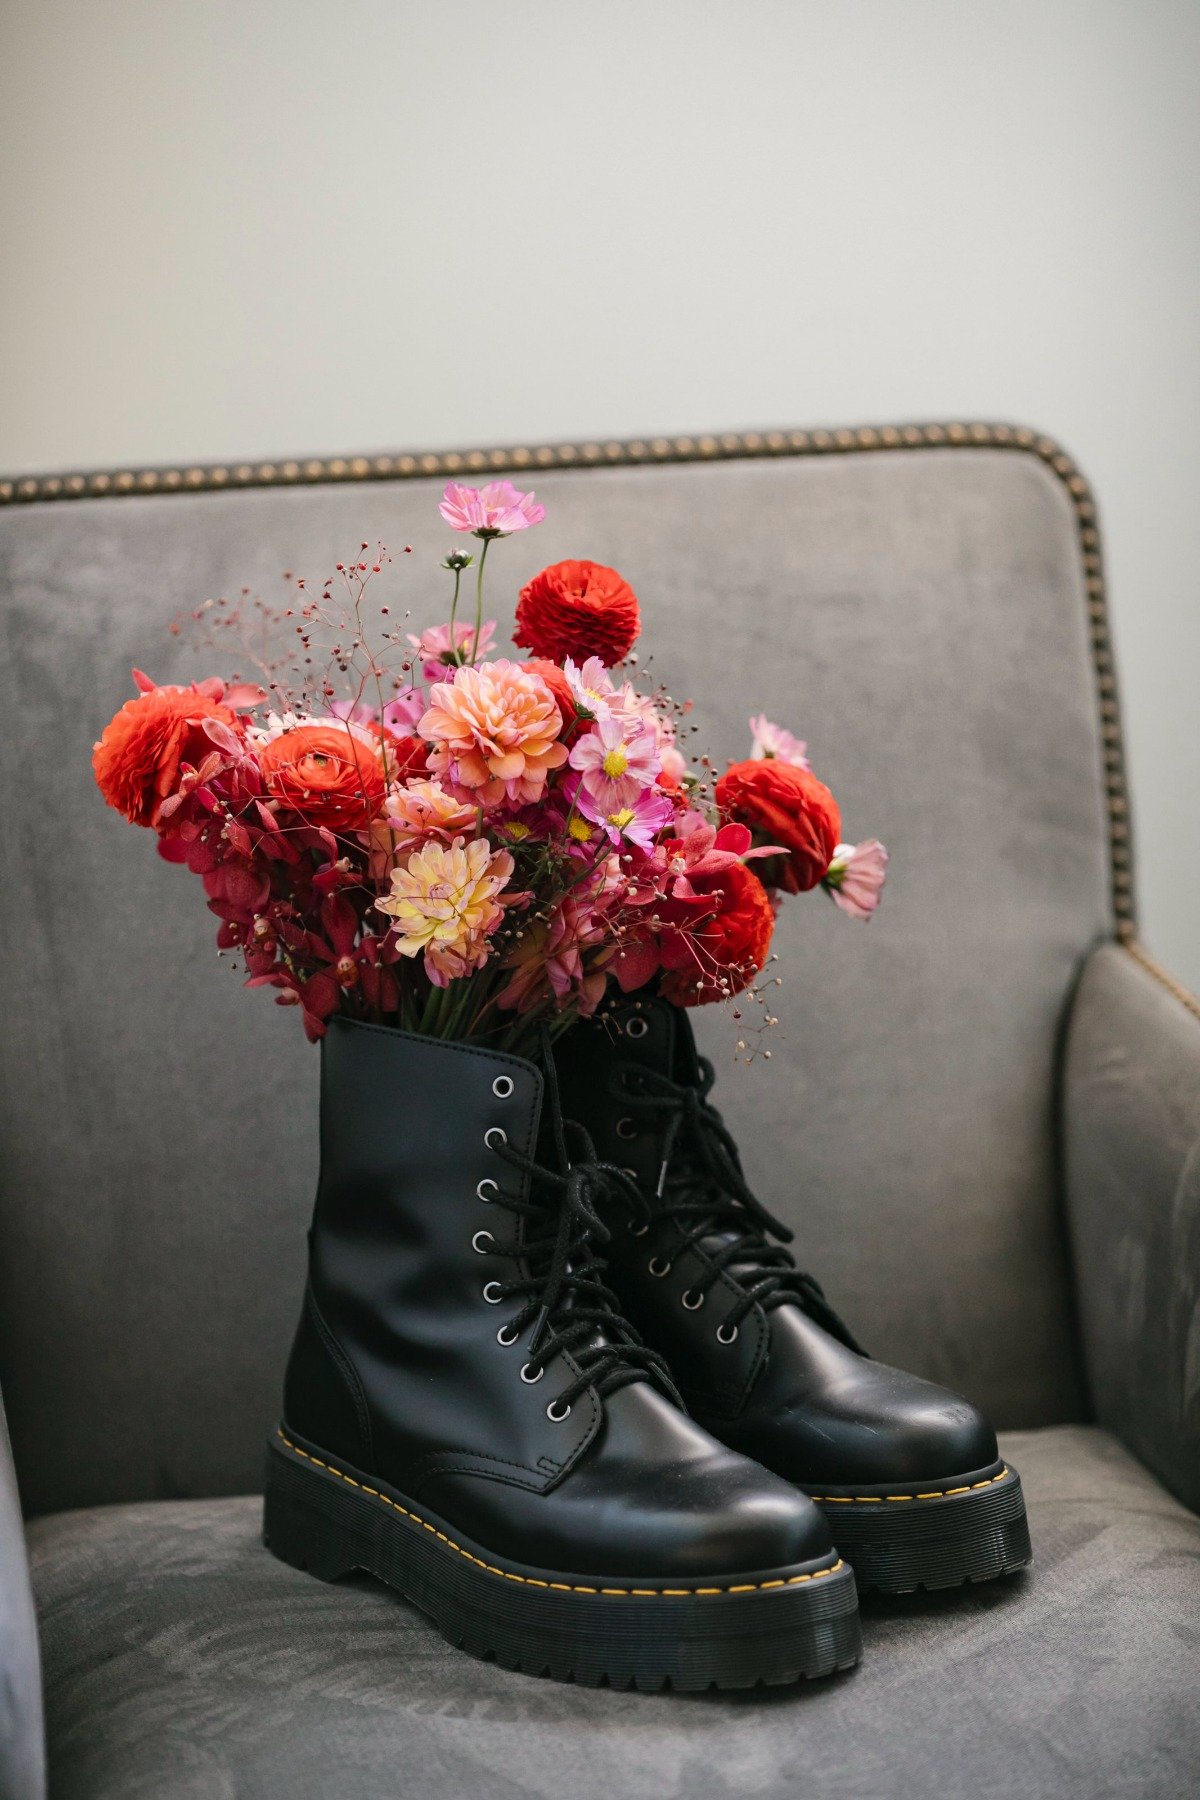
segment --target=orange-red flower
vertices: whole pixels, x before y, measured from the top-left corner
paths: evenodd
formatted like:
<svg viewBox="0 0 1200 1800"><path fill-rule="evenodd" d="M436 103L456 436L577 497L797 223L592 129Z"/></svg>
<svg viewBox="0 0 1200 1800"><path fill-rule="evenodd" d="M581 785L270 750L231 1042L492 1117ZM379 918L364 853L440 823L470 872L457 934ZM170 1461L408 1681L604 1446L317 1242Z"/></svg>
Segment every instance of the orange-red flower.
<svg viewBox="0 0 1200 1800"><path fill-rule="evenodd" d="M824 878L841 837L841 813L831 791L808 770L776 759L742 761L731 765L716 783L716 799L723 819L744 824L769 844L781 846L788 854L766 862L764 877L791 894L809 891Z"/></svg>
<svg viewBox="0 0 1200 1800"><path fill-rule="evenodd" d="M715 874L691 883L697 899L687 904L702 923L686 923L683 930L665 935L661 950L663 970L659 986L664 997L678 1005L688 1007L728 998L746 988L766 963L774 927L774 913L762 884L745 864L734 863ZM709 917L704 916L709 907L716 909Z"/></svg>
<svg viewBox="0 0 1200 1800"><path fill-rule="evenodd" d="M515 643L531 650L537 655L559 663L570 657L580 663L595 655L609 668L626 658L640 632L640 613L637 598L627 582L614 569L588 561L564 561L544 569L521 591L516 611Z"/></svg>
<svg viewBox="0 0 1200 1800"><path fill-rule="evenodd" d="M212 718L231 728L237 723L232 710L194 687L167 686L149 688L125 703L106 728L93 750L92 763L95 779L107 803L136 825L153 826L161 803L178 789L183 761L198 764L213 746L203 733L202 722Z"/></svg>
<svg viewBox="0 0 1200 1800"><path fill-rule="evenodd" d="M259 751L260 766L269 792L308 823L335 831L365 831L381 810L385 795L385 783L378 753L341 721L296 726L269 740Z"/></svg>

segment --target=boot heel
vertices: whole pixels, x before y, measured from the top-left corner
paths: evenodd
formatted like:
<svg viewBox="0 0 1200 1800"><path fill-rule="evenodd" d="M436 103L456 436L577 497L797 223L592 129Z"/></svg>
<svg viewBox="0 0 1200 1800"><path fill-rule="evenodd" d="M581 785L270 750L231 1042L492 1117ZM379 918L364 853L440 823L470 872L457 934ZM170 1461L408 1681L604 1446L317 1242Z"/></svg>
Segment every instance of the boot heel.
<svg viewBox="0 0 1200 1800"><path fill-rule="evenodd" d="M334 1581L360 1568L369 1568L369 1551L356 1534L328 1516L326 1511L309 1505L288 1489L291 1484L281 1477L277 1458L269 1457L264 1496L263 1543L279 1560L326 1581Z"/></svg>

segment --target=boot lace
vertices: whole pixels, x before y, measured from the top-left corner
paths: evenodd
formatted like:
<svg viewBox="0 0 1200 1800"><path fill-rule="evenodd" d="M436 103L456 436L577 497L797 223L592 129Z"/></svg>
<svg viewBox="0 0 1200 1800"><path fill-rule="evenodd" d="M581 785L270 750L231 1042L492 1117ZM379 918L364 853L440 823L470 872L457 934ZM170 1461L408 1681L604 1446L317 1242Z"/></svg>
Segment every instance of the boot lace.
<svg viewBox="0 0 1200 1800"><path fill-rule="evenodd" d="M635 1381L650 1379L682 1410L684 1405L663 1358L644 1344L635 1327L622 1316L617 1297L604 1281L601 1248L611 1235L599 1207L618 1191L631 1204L641 1199L635 1184L620 1168L597 1159L594 1146L582 1126L562 1122L552 1059L546 1056L547 1100L552 1110L557 1148L565 1173L505 1143L493 1145L495 1153L523 1177L529 1177L529 1200L502 1193L494 1201L519 1220L516 1242L495 1244L499 1254L522 1261L529 1273L493 1283L496 1301L517 1300L523 1303L505 1328L507 1342L515 1342L532 1322L529 1359L522 1372L527 1382L535 1381L558 1353L569 1355L580 1373L553 1403L559 1418L588 1387L602 1399Z"/></svg>
<svg viewBox="0 0 1200 1800"><path fill-rule="evenodd" d="M861 1349L828 1301L818 1280L799 1268L787 1247L794 1234L757 1199L745 1180L736 1143L717 1110L707 1100L716 1076L710 1060L698 1057L699 1083L679 1083L657 1070L629 1064L619 1064L613 1075L613 1093L633 1112L643 1114L661 1134L661 1158L654 1208L637 1189L634 1212L643 1225L667 1217L682 1234L675 1256L694 1248L700 1252L703 1271L689 1292L696 1306L729 1269L742 1292L725 1320L725 1329L733 1332L756 1305L767 1312L793 1302L850 1349Z"/></svg>

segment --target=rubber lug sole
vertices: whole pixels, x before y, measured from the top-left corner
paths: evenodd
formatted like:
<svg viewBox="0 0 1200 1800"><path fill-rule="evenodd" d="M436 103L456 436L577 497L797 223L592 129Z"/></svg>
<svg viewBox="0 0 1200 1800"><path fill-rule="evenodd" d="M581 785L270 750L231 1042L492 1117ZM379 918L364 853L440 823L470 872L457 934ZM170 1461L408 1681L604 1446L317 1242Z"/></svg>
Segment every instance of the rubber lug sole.
<svg viewBox="0 0 1200 1800"><path fill-rule="evenodd" d="M743 1578L726 1576L715 1593L662 1583L559 1574L496 1558L391 1488L278 1437L268 1446L263 1541L280 1560L329 1581L362 1569L418 1606L452 1645L511 1669L592 1686L683 1691L785 1684L853 1668L862 1653L855 1581L850 1565L835 1554L820 1562Z"/></svg>
<svg viewBox="0 0 1200 1800"><path fill-rule="evenodd" d="M828 1521L838 1552L854 1567L859 1590L894 1594L948 1588L1014 1574L1028 1566L1033 1558L1020 1476L1007 1466L996 1476L962 1486L946 1481L938 1493L856 1498L814 1494Z"/></svg>

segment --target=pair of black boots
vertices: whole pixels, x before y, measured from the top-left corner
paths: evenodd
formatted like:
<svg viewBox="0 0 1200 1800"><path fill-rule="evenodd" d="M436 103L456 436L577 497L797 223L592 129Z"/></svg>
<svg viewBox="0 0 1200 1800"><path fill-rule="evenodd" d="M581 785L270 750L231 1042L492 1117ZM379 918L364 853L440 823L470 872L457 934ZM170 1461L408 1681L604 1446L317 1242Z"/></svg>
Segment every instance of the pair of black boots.
<svg viewBox="0 0 1200 1800"><path fill-rule="evenodd" d="M321 1176L310 1240L309 1286L285 1381L284 1418L268 1453L264 1538L275 1554L328 1580L361 1568L392 1585L431 1616L449 1641L510 1667L591 1684L690 1689L787 1682L852 1666L860 1655L856 1584L894 1593L984 1579L1024 1567L1031 1554L1019 1477L1001 1462L989 1423L960 1397L868 1359L782 1244L785 1235L747 1190L734 1144L707 1096L713 1072L696 1054L686 1013L656 1000L627 1003L568 1031L542 1062L336 1019L322 1045Z"/></svg>

